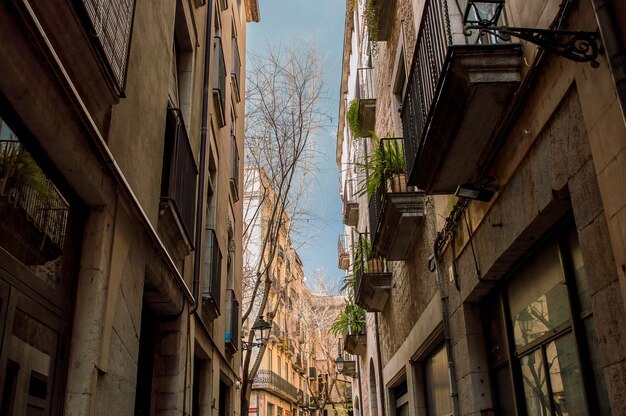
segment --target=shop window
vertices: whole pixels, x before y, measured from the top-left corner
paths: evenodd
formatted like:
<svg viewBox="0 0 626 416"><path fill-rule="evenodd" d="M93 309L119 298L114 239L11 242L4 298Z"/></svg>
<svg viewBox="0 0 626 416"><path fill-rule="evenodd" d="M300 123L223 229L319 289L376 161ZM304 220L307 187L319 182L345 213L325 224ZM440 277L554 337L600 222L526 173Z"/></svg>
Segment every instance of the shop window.
<svg viewBox="0 0 626 416"><path fill-rule="evenodd" d="M0 246L26 267L42 281L56 290L59 286L66 241L70 208L70 204L24 146L22 141L0 117L0 218Z"/></svg>
<svg viewBox="0 0 626 416"><path fill-rule="evenodd" d="M485 323L489 348L492 377L499 413L505 415L519 413L531 415L588 415L590 409L599 409L598 415L610 414L603 372L599 362L594 322L591 312L583 261L575 231L571 226L546 242L515 271L496 298L484 303L492 305L484 308Z"/></svg>

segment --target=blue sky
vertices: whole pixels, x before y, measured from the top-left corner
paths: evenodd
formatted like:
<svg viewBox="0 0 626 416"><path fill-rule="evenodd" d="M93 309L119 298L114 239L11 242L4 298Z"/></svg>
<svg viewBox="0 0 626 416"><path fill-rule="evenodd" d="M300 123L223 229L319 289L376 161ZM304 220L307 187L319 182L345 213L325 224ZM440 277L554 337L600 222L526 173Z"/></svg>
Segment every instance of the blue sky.
<svg viewBox="0 0 626 416"><path fill-rule="evenodd" d="M323 156L320 161L318 175L316 179L308 208L314 216L306 225L311 230L305 243L298 251L303 262L305 274L310 282L320 269L324 270L327 280L331 282L338 282L345 273L337 267L337 237L343 230L341 219L341 201L339 195L339 174L335 161L335 150L340 84L345 2L341 0L259 0L261 22L247 25L247 50L257 54L266 49L268 43L296 44L313 40L324 63L328 99L325 103L326 111L333 119L325 129L318 133L318 147ZM293 243L303 243L301 240Z"/></svg>

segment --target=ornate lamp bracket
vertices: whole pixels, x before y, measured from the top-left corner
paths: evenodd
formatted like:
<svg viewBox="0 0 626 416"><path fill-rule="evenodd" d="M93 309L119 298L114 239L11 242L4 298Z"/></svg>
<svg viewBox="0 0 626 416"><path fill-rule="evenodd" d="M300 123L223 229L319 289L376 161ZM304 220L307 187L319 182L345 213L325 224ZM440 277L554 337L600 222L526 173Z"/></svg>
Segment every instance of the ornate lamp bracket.
<svg viewBox="0 0 626 416"><path fill-rule="evenodd" d="M576 62L590 62L592 67L597 68L599 65L597 58L599 54L599 47L598 42L599 36L599 32L557 30L502 26L496 26L489 24L467 24L464 29L466 36L470 36L473 30L479 30L479 37L486 34L492 35L504 41L510 41L512 37L520 38L543 48L558 55Z"/></svg>

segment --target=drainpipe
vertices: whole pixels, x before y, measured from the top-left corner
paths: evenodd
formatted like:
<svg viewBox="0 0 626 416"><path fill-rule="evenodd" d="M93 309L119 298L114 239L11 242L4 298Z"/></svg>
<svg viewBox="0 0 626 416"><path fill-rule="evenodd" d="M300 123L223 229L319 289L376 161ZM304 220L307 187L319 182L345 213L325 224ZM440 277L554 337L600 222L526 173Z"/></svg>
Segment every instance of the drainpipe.
<svg viewBox="0 0 626 416"><path fill-rule="evenodd" d="M448 361L448 365L451 395L453 402L453 415L458 416L460 415L459 408L459 403L457 386L455 366L453 358L452 349L450 329L450 320L448 312L448 296L443 291L441 275L439 267L439 260L436 253L436 247L435 247L432 255L429 259L428 267L431 272L435 272L436 285L441 297L445 344Z"/></svg>
<svg viewBox="0 0 626 416"><path fill-rule="evenodd" d="M375 330L377 351L378 371L378 382L380 389L380 398L381 416L385 416L386 414L385 398L384 391L384 383L382 371L383 371L382 364L381 349L379 327L379 312L375 312Z"/></svg>
<svg viewBox="0 0 626 416"><path fill-rule="evenodd" d="M209 86L210 74L210 69L212 21L212 0L208 0L207 4L205 37L205 52L203 82L203 88L201 121L201 125L199 169L200 173L197 194L195 236L194 266L193 273L193 285L192 287L194 300L188 312L192 314L196 312L200 303L199 283L201 270L202 255L204 204L205 199L206 173L206 161L207 143Z"/></svg>
<svg viewBox="0 0 626 416"><path fill-rule="evenodd" d="M620 29L617 23L612 0L591 0L592 4L594 8L595 14L610 70L615 86L617 95L624 119L626 120L626 56L623 43L620 37Z"/></svg>

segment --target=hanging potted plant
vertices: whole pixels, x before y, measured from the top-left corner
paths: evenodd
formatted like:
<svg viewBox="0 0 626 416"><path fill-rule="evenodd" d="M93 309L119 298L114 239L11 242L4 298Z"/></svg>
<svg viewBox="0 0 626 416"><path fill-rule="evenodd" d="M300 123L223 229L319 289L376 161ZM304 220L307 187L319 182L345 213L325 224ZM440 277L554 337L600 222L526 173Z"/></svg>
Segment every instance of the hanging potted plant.
<svg viewBox="0 0 626 416"><path fill-rule="evenodd" d="M363 273L371 273L375 274L384 272L384 260L381 258L372 256L372 245L370 239L362 234L356 244L355 265L354 269L356 274L359 270Z"/></svg>
<svg viewBox="0 0 626 416"><path fill-rule="evenodd" d="M407 192L407 179L405 165L404 149L399 140L385 140L383 146L382 145L385 158L385 171L388 178L388 191L393 192Z"/></svg>
<svg viewBox="0 0 626 416"><path fill-rule="evenodd" d="M356 335L364 333L366 324L366 319L365 321L366 314L365 310L356 304L352 295L353 294L349 294L346 300L346 304L344 309L341 313L335 320L331 326L330 331L335 336L340 335Z"/></svg>
<svg viewBox="0 0 626 416"><path fill-rule="evenodd" d="M367 162L358 166L366 171L367 175L357 195L367 194L368 199L372 197L378 188L384 186L388 192L407 192L405 163L403 146L399 140L387 140L383 139L370 155Z"/></svg>

